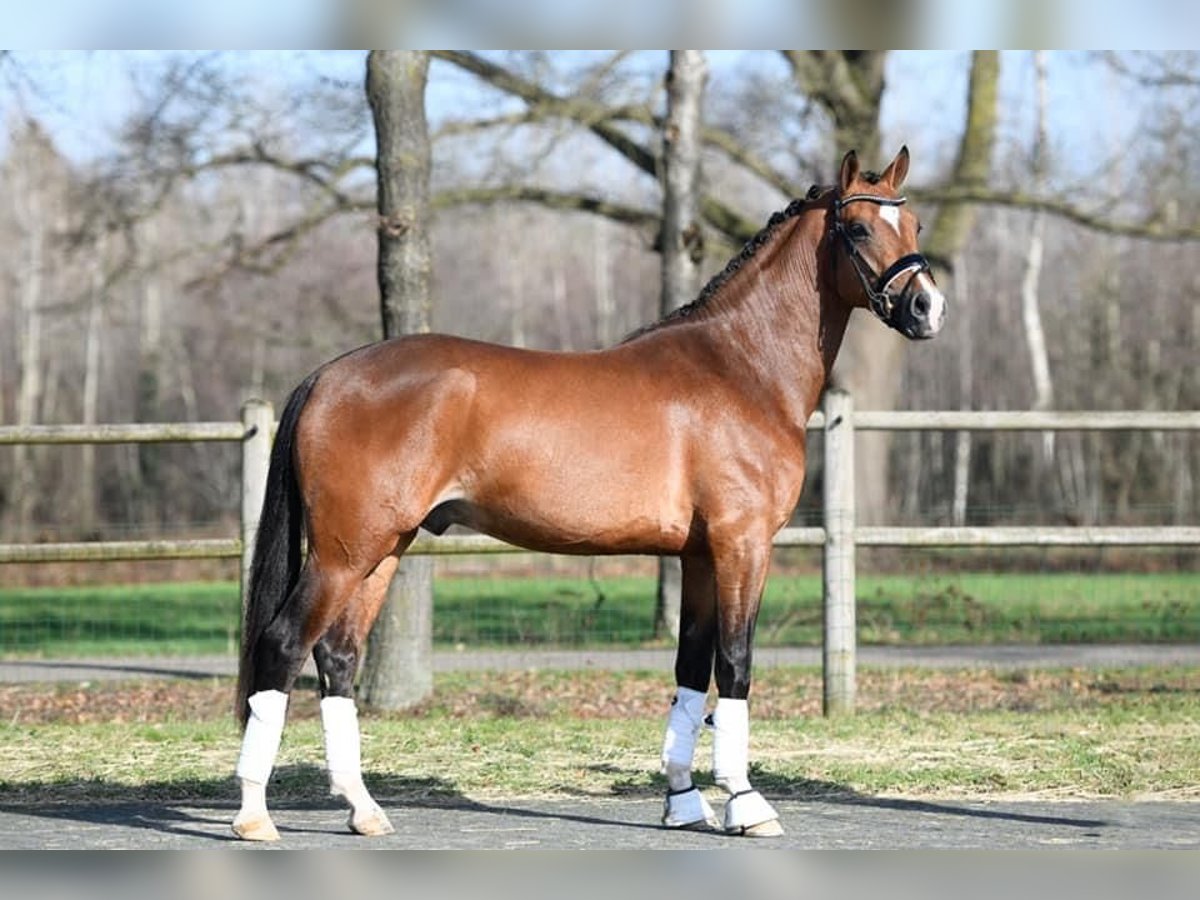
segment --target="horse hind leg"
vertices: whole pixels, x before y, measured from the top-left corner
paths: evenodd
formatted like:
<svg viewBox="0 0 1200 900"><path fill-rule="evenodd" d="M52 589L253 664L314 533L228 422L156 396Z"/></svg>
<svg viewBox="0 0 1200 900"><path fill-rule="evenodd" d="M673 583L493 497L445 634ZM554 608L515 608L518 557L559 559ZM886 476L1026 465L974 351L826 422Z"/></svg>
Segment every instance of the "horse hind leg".
<svg viewBox="0 0 1200 900"><path fill-rule="evenodd" d="M345 799L350 806L349 829L355 833L368 836L380 836L392 833L394 829L383 810L370 794L363 781L361 761L361 736L354 694L354 683L363 644L387 594L387 589L399 562L398 555L384 559L361 584L346 611L316 644L313 653L317 665L321 696L320 709L331 795Z"/></svg>
<svg viewBox="0 0 1200 900"><path fill-rule="evenodd" d="M354 589L357 578L351 570L328 571L306 564L297 584L284 607L254 647L254 681L248 701L250 709L236 770L241 792L241 803L232 825L233 832L242 839L254 841L275 841L280 837L266 805L266 788L275 763L285 722L289 695L303 664L317 637L327 629L330 620L336 617Z"/></svg>

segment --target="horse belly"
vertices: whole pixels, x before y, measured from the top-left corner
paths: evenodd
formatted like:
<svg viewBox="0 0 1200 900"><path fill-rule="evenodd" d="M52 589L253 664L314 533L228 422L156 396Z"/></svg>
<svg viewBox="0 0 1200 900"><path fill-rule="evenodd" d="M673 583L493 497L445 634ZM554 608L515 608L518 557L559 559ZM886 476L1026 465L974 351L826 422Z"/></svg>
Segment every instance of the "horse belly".
<svg viewBox="0 0 1200 900"><path fill-rule="evenodd" d="M648 466L646 458L618 450L583 461L578 456L562 465L548 459L526 460L524 464L484 476L460 503L464 525L520 546L551 552L583 554L631 553L678 553L688 540L691 520L690 505L680 489L680 480L661 466Z"/></svg>

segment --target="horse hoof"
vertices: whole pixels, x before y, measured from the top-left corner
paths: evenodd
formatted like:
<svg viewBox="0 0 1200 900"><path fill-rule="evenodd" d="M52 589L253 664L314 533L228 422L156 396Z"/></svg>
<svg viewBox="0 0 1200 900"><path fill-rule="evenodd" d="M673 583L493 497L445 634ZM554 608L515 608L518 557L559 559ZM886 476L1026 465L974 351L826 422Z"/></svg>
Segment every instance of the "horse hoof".
<svg viewBox="0 0 1200 900"><path fill-rule="evenodd" d="M377 808L369 814L358 818L351 816L349 822L349 827L352 832L363 836L374 837L382 836L394 833L394 828L382 810Z"/></svg>
<svg viewBox="0 0 1200 900"><path fill-rule="evenodd" d="M718 821L711 807L701 793L695 787L679 793L669 793L666 798L662 820L663 826L675 830L706 830L718 828Z"/></svg>
<svg viewBox="0 0 1200 900"><path fill-rule="evenodd" d="M778 819L772 819L764 822L749 826L745 826L736 832L742 836L756 838L769 838L780 837L784 835L784 830Z"/></svg>
<svg viewBox="0 0 1200 900"><path fill-rule="evenodd" d="M732 795L726 803L724 815L724 831L728 834L755 837L776 837L784 834L776 811L757 790L745 790Z"/></svg>
<svg viewBox="0 0 1200 900"><path fill-rule="evenodd" d="M236 818L231 826L232 831L239 839L258 842L274 842L280 839L279 834L269 815L261 814L250 818L244 819Z"/></svg>

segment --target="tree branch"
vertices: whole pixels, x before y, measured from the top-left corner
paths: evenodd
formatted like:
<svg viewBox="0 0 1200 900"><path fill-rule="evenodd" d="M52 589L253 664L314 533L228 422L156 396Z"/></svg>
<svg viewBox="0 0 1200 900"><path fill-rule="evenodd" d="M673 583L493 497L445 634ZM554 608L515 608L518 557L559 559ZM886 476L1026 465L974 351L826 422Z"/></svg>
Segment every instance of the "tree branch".
<svg viewBox="0 0 1200 900"><path fill-rule="evenodd" d="M824 90L825 80L823 68L816 56L814 51L802 50L781 50L781 55L788 64L792 72L793 79L802 92L811 98L817 99L817 95Z"/></svg>
<svg viewBox="0 0 1200 900"><path fill-rule="evenodd" d="M973 52L969 77L966 120L951 178L953 187L960 190L985 189L990 173L998 113L998 94L1000 74L999 52L978 50ZM976 213L975 205L949 198L942 201L925 243L926 254L935 265L949 270L953 258L960 250L970 234Z"/></svg>
<svg viewBox="0 0 1200 900"><path fill-rule="evenodd" d="M655 155L610 123L609 108L601 104L583 97L563 98L528 80L474 53L459 51L434 51L432 56L450 62L474 74L495 87L549 113L579 122L652 177L658 178L657 161Z"/></svg>
<svg viewBox="0 0 1200 900"><path fill-rule="evenodd" d="M373 162L361 157L348 159L334 166L322 159L289 159L270 152L259 143L251 147L214 156L184 168L178 173L184 176L193 176L203 171L221 168L251 165L262 165L294 175L314 185L326 193L338 204L353 203L352 199L337 187L337 183L357 168L373 166Z"/></svg>
<svg viewBox="0 0 1200 900"><path fill-rule="evenodd" d="M494 87L517 97L546 114L559 116L578 122L612 147L642 171L658 180L658 160L654 154L612 123L612 108L583 97L563 98L474 53L459 51L433 51L432 56L460 67L476 75ZM747 220L715 198L706 195L702 205L705 219L710 225L730 238L743 241L758 231L757 225L747 228ZM645 124L658 124L649 111L633 113L634 107L624 107L624 117Z"/></svg>
<svg viewBox="0 0 1200 900"><path fill-rule="evenodd" d="M545 116L539 111L531 108L519 113L478 119L446 122L431 135L432 141L467 134L471 134L496 128L514 128L522 125L535 124L545 120Z"/></svg>
<svg viewBox="0 0 1200 900"><path fill-rule="evenodd" d="M803 93L820 104L833 115L856 117L873 114L871 98L865 94L844 51L828 50L784 50L781 54L791 69L794 81ZM882 54L877 51L862 51L873 56L866 61L870 64L877 65L882 62Z"/></svg>
<svg viewBox="0 0 1200 900"><path fill-rule="evenodd" d="M235 270L261 275L274 275L300 248L300 238L314 231L326 222L342 214L353 212L375 212L375 200L358 201L347 201L344 205L322 207L311 211L288 225L250 244L243 245L235 234L227 243L232 246L233 252L218 268L190 280L183 285L186 290L213 285ZM276 251L270 258L264 259L270 251Z"/></svg>
<svg viewBox="0 0 1200 900"><path fill-rule="evenodd" d="M737 163L788 198L798 197L801 193L797 185L743 144L729 131L713 126L702 126L701 133L704 144L718 149L734 162Z"/></svg>
<svg viewBox="0 0 1200 900"><path fill-rule="evenodd" d="M452 189L440 192L432 197L431 204L436 210L471 204L490 205L511 202L533 203L552 209L585 212L605 217L621 223L658 229L660 217L656 212L612 202L593 196L561 192L532 186L507 185L498 187L481 187Z"/></svg>
<svg viewBox="0 0 1200 900"><path fill-rule="evenodd" d="M788 197L798 196L797 187L793 182L752 151L729 131L716 126L704 125L701 132L704 144L718 150L769 185ZM518 113L473 120L446 123L434 135L435 140L489 129L539 124L555 112L540 105ZM604 109L609 121L627 121L658 128L663 126L663 118L654 114L645 104Z"/></svg>
<svg viewBox="0 0 1200 900"><path fill-rule="evenodd" d="M1090 212L1067 201L1052 197L1040 197L1019 191L1002 191L981 187L951 187L908 190L908 194L916 201L936 203L967 203L1042 211L1077 224L1095 232L1160 242L1184 242L1200 240L1200 224L1184 226L1169 226L1154 219L1140 223L1114 220L1096 212Z"/></svg>
<svg viewBox="0 0 1200 900"><path fill-rule="evenodd" d="M1200 87L1200 75L1197 71L1197 58L1194 52L1185 53L1182 59L1172 59L1170 55L1160 56L1144 53L1137 55L1149 65L1142 68L1135 68L1115 51L1101 51L1100 56L1114 71L1141 86L1154 88L1173 87Z"/></svg>

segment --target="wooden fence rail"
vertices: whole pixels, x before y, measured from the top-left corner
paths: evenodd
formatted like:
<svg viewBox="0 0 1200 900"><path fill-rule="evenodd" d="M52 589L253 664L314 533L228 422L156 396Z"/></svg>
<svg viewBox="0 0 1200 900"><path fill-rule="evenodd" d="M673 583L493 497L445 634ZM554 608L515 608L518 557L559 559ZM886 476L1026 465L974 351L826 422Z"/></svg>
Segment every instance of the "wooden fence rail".
<svg viewBox="0 0 1200 900"><path fill-rule="evenodd" d="M822 429L825 437L825 473L823 527L784 528L775 538L776 547L823 546L824 628L823 632L824 706L827 716L853 712L856 691L855 550L857 546L921 547L1020 546L1200 546L1200 526L1128 527L856 527L854 520L854 434L861 430L972 430L1037 431L1086 430L1200 431L1200 411L1147 411L1060 412L1048 411L855 411L848 393L828 390L823 408L809 420L809 430ZM0 564L90 561L240 558L244 592L265 489L274 423L272 406L262 401L250 401L242 407L241 422L10 426L0 427L0 445L147 443L216 441L242 444L240 537L224 539L0 544ZM529 552L483 535L434 537L422 535L408 550L409 554L456 555Z"/></svg>

